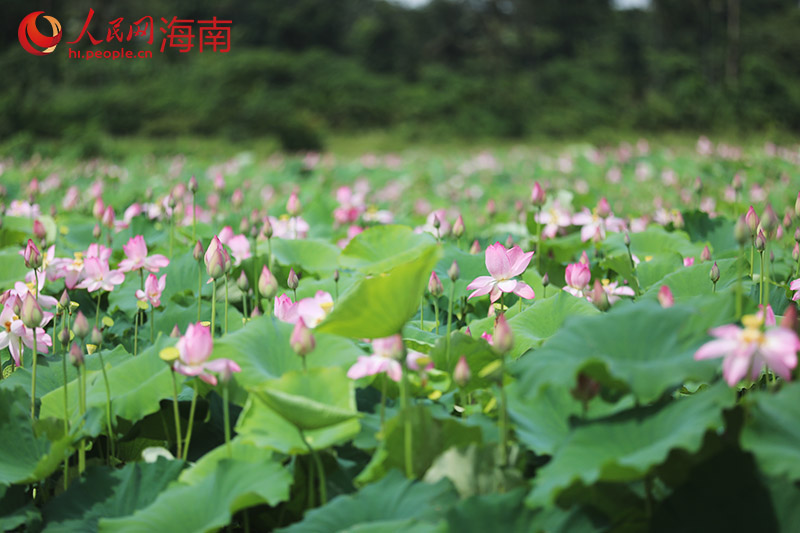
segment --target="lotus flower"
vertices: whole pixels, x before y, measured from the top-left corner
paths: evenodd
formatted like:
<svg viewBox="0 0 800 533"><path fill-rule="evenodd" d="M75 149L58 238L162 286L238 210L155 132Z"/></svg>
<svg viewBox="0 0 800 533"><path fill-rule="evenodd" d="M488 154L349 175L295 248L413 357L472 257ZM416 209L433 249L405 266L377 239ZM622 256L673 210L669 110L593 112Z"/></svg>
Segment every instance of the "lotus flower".
<svg viewBox="0 0 800 533"><path fill-rule="evenodd" d="M606 199L602 198L592 213L586 208L580 213L575 214L572 219L572 224L582 226L581 233L581 240L585 242L591 239L602 241L606 236L606 231L619 232L625 230L625 224L623 220L614 216Z"/></svg>
<svg viewBox="0 0 800 533"><path fill-rule="evenodd" d="M467 289L475 291L468 298L489 294L492 304L500 298L501 293L513 293L522 298L531 299L535 297L533 289L525 283L511 278L522 274L532 259L533 252L523 253L519 246L515 246L508 251L501 243L497 242L486 249L485 258L485 263L490 276L479 276L468 285Z"/></svg>
<svg viewBox="0 0 800 533"><path fill-rule="evenodd" d="M567 285L564 290L575 296L582 297L585 295L585 290L591 280L591 272L589 266L582 262L571 264L566 267L565 278Z"/></svg>
<svg viewBox="0 0 800 533"><path fill-rule="evenodd" d="M250 243L246 235L242 234L234 234L231 226L225 226L220 232L218 236L220 242L224 245L229 247L234 258L234 264L238 265L244 260L251 257Z"/></svg>
<svg viewBox="0 0 800 533"><path fill-rule="evenodd" d="M747 315L742 318L744 328L731 324L715 328L708 332L716 339L703 345L695 354L695 360L723 357L723 375L729 386L734 386L747 375L753 380L757 380L765 364L785 380L791 379L791 371L797 366L797 352L800 348L800 341L795 332L787 328L771 326L764 329L765 321L763 317L758 315Z"/></svg>
<svg viewBox="0 0 800 533"><path fill-rule="evenodd" d="M161 296L165 288L167 274L162 275L159 280L154 274L150 274L145 281L144 290L137 290L135 294L138 300L150 303L154 307L159 307L161 303Z"/></svg>
<svg viewBox="0 0 800 533"><path fill-rule="evenodd" d="M113 291L115 286L123 283L125 276L120 270L109 270L108 262L95 257L88 257L84 263L83 274L84 278L77 287L87 289L89 293L99 290Z"/></svg>
<svg viewBox="0 0 800 533"><path fill-rule="evenodd" d="M185 334L179 340L176 346L180 355L178 360L173 363L173 369L177 372L190 377L197 377L213 386L217 385L217 378L209 372L220 373L224 380L230 377L231 373L242 371L236 362L229 359L218 359L207 361L213 350L213 341L209 327L198 324L189 324Z"/></svg>
<svg viewBox="0 0 800 533"><path fill-rule="evenodd" d="M166 267L169 263L169 259L163 255L157 254L148 257L148 251L146 243L142 235L137 235L129 240L127 244L122 247L127 257L119 263L119 270L123 272L129 272L142 269L152 272L158 272L160 268Z"/></svg>
<svg viewBox="0 0 800 533"><path fill-rule="evenodd" d="M6 303L0 312L0 349L8 347L16 366L21 366L21 359L20 342L33 350L33 342L34 330L25 326L20 318L15 312L14 307L20 302L15 299ZM48 353L47 347L52 346L52 339L46 332L44 328L53 317L52 313L43 312L41 321L36 329L37 350L41 353Z"/></svg>
<svg viewBox="0 0 800 533"><path fill-rule="evenodd" d="M399 382L402 376L402 367L400 363L397 359L402 355L403 347L402 338L399 334L388 337L373 340L373 349L374 353L368 356L360 356L355 364L351 366L348 371L347 376L352 379L357 379L368 376L384 373L395 382Z"/></svg>

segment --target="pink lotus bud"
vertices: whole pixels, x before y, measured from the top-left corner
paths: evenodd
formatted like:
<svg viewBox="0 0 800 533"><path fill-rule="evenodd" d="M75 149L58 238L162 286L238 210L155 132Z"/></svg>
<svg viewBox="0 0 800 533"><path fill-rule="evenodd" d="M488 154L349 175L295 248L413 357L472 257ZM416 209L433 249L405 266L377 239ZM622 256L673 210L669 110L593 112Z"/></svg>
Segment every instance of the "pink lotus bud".
<svg viewBox="0 0 800 533"><path fill-rule="evenodd" d="M237 281L237 286L243 293L247 293L249 289L249 282L245 273L243 269Z"/></svg>
<svg viewBox="0 0 800 533"><path fill-rule="evenodd" d="M225 274L227 266L225 258L225 253L224 248L217 236L214 236L205 254L204 259L208 275L215 280L220 278Z"/></svg>
<svg viewBox="0 0 800 533"><path fill-rule="evenodd" d="M751 234L751 237L755 236L760 221L752 205L751 205L748 210L745 216L745 220Z"/></svg>
<svg viewBox="0 0 800 533"><path fill-rule="evenodd" d="M546 199L546 195L544 190L538 181L534 183L533 189L531 195L531 204L536 207L540 207L545 204Z"/></svg>
<svg viewBox="0 0 800 533"><path fill-rule="evenodd" d="M221 173L217 173L214 178L214 189L218 192L222 192L224 189L226 185L225 179Z"/></svg>
<svg viewBox="0 0 800 533"><path fill-rule="evenodd" d="M744 216L740 216L737 220L736 224L734 228L734 236L737 242L740 246L744 246L748 242L750 238L750 232L749 234L747 223Z"/></svg>
<svg viewBox="0 0 800 533"><path fill-rule="evenodd" d="M59 306L63 309L68 309L71 301L67 290L65 289L62 293L62 294L59 300Z"/></svg>
<svg viewBox="0 0 800 533"><path fill-rule="evenodd" d="M301 213L302 207L300 202L296 191L293 191L290 196L287 202L286 209L288 214L293 217L297 216Z"/></svg>
<svg viewBox="0 0 800 533"><path fill-rule="evenodd" d="M70 340L70 332L68 328L65 327L60 330L58 335L58 339L62 346L67 346Z"/></svg>
<svg viewBox="0 0 800 533"><path fill-rule="evenodd" d="M599 310L604 311L610 308L610 304L607 294L603 288L599 280L595 280L594 284L593 289L590 295L590 300Z"/></svg>
<svg viewBox="0 0 800 533"><path fill-rule="evenodd" d="M711 253L709 247L706 245L702 251L700 255L700 258L701 262L709 261L711 258Z"/></svg>
<svg viewBox="0 0 800 533"><path fill-rule="evenodd" d="M514 241L512 235L509 234L508 236L505 244L506 248L513 248L514 246Z"/></svg>
<svg viewBox="0 0 800 533"><path fill-rule="evenodd" d="M720 277L720 270L716 262L716 260L713 264L711 269L709 275L710 280L715 284L719 281Z"/></svg>
<svg viewBox="0 0 800 533"><path fill-rule="evenodd" d="M41 242L42 242L46 239L47 235L46 229L40 220L36 219L33 224L33 233L36 238Z"/></svg>
<svg viewBox="0 0 800 533"><path fill-rule="evenodd" d="M264 221L263 225L262 232L267 239L269 239L273 236L274 230L270 221L269 222L269 218L265 218Z"/></svg>
<svg viewBox="0 0 800 533"><path fill-rule="evenodd" d="M71 364L77 367L84 365L84 353L79 347L77 343L73 343L69 351L69 357Z"/></svg>
<svg viewBox="0 0 800 533"><path fill-rule="evenodd" d="M315 339L310 329L306 325L303 319L299 318L294 328L290 338L290 344L293 350L300 356L304 356L311 352L315 347Z"/></svg>
<svg viewBox="0 0 800 533"><path fill-rule="evenodd" d="M73 326L73 330L76 337L83 339L89 334L91 330L88 321L83 313L79 310L74 321Z"/></svg>
<svg viewBox="0 0 800 533"><path fill-rule="evenodd" d="M792 216L790 212L786 212L782 221L782 226L787 229L791 227L793 220Z"/></svg>
<svg viewBox="0 0 800 533"><path fill-rule="evenodd" d="M179 328L177 324L175 324L169 336L172 338L179 338L181 337L181 333Z"/></svg>
<svg viewBox="0 0 800 533"><path fill-rule="evenodd" d="M38 328L43 319L43 312L38 302L32 293L28 292L23 301L20 313L20 318L26 328Z"/></svg>
<svg viewBox="0 0 800 533"><path fill-rule="evenodd" d="M101 331L95 326L92 330L90 338L92 344L94 344L99 347L103 341L103 336Z"/></svg>
<svg viewBox="0 0 800 533"><path fill-rule="evenodd" d="M658 293L658 300L662 307L667 308L674 306L674 298L671 290L668 285L663 285L660 289Z"/></svg>
<svg viewBox="0 0 800 533"><path fill-rule="evenodd" d="M462 355L459 359L454 369L453 374L453 381L461 387L464 387L469 381L471 377L471 373L470 368L466 360L465 356Z"/></svg>
<svg viewBox="0 0 800 533"><path fill-rule="evenodd" d="M473 255L475 255L480 254L482 250L479 242L476 238L476 240L474 240L470 248L469 253Z"/></svg>
<svg viewBox="0 0 800 533"><path fill-rule="evenodd" d="M29 238L26 247L23 253L24 260L26 267L33 269L37 269L41 267L43 263L43 259L41 254L35 243Z"/></svg>
<svg viewBox="0 0 800 533"><path fill-rule="evenodd" d="M448 270L448 276L452 282L455 282L460 276L460 270L458 265L455 259Z"/></svg>
<svg viewBox="0 0 800 533"><path fill-rule="evenodd" d="M591 279L591 272L587 264L579 263L573 263L575 264L570 264L566 267L565 278L567 285L576 289L581 290L585 288L589 283Z"/></svg>
<svg viewBox="0 0 800 533"><path fill-rule="evenodd" d="M795 215L799 217L800 217L800 192L798 192L798 194L795 205Z"/></svg>
<svg viewBox="0 0 800 533"><path fill-rule="evenodd" d="M464 234L465 228L463 217L460 213L457 218L452 227L451 233L454 237L459 238Z"/></svg>
<svg viewBox="0 0 800 533"><path fill-rule="evenodd" d="M199 240L198 240L195 245L193 249L193 256L195 260L199 262L199 261L203 259L204 255L204 248L201 241Z"/></svg>
<svg viewBox="0 0 800 533"><path fill-rule="evenodd" d="M92 212L94 217L99 220L103 217L105 210L105 205L101 197L98 196L95 200Z"/></svg>
<svg viewBox="0 0 800 533"><path fill-rule="evenodd" d="M102 225L109 229L113 229L115 219L115 215L113 207L109 205L106 208L103 214L101 221Z"/></svg>
<svg viewBox="0 0 800 533"><path fill-rule="evenodd" d="M766 244L766 237L763 231L759 227L755 240L755 247L757 251L762 252L765 250Z"/></svg>
<svg viewBox="0 0 800 533"><path fill-rule="evenodd" d="M693 189L695 193L700 194L702 193L703 187L703 183L700 177L699 176L695 178L693 185Z"/></svg>
<svg viewBox="0 0 800 533"><path fill-rule="evenodd" d="M293 268L290 268L290 272L287 279L287 287L292 290L296 290L299 285L299 279L296 273Z"/></svg>
<svg viewBox="0 0 800 533"><path fill-rule="evenodd" d="M251 318L255 318L263 315L257 306L255 306L250 314Z"/></svg>
<svg viewBox="0 0 800 533"><path fill-rule="evenodd" d="M732 181L732 185L733 189L737 192L742 190L743 186L743 181L740 174L736 173Z"/></svg>
<svg viewBox="0 0 800 533"><path fill-rule="evenodd" d="M795 303L790 303L785 310L781 321L780 326L781 327L795 331L797 324L797 309Z"/></svg>
<svg viewBox="0 0 800 533"><path fill-rule="evenodd" d="M611 213L611 209L609 203L605 197L602 197L598 203L596 209L596 213L599 217L604 218L608 217Z"/></svg>
<svg viewBox="0 0 800 533"><path fill-rule="evenodd" d="M231 203L235 209L239 209L243 205L244 201L244 196L242 190L238 188L234 190L234 191L231 197Z"/></svg>
<svg viewBox="0 0 800 533"><path fill-rule="evenodd" d="M780 222L770 203L766 207L761 219L761 224L764 229L766 235L771 235L778 226Z"/></svg>
<svg viewBox="0 0 800 533"><path fill-rule="evenodd" d="M192 194L196 194L199 188L199 185L197 180L194 175L190 178L188 187L189 189Z"/></svg>
<svg viewBox="0 0 800 533"><path fill-rule="evenodd" d="M102 230L99 224L95 224L94 228L93 229L93 236L95 239L99 239L102 234Z"/></svg>
<svg viewBox="0 0 800 533"><path fill-rule="evenodd" d="M487 202L487 212L490 218L493 218L497 212L496 203L494 199L490 198Z"/></svg>
<svg viewBox="0 0 800 533"><path fill-rule="evenodd" d="M440 297L444 291L443 286L438 276L435 272L432 272L429 281L428 286L428 290L432 296L436 298Z"/></svg>
<svg viewBox="0 0 800 533"><path fill-rule="evenodd" d="M250 231L250 224L249 220L246 216L241 219L240 223L239 228L240 233L244 234L248 234Z"/></svg>
<svg viewBox="0 0 800 533"><path fill-rule="evenodd" d="M792 253L792 257L794 261L798 261L800 258L800 243L796 242L793 249Z"/></svg>
<svg viewBox="0 0 800 533"><path fill-rule="evenodd" d="M549 274L547 273L546 272L542 278L542 283L543 287L545 287L549 286L550 282L549 281Z"/></svg>
<svg viewBox="0 0 800 533"><path fill-rule="evenodd" d="M513 337L513 333L506 319L504 314L500 314L500 316L496 319L494 327L494 332L492 337L494 350L499 354L504 354L511 350L514 341Z"/></svg>
<svg viewBox="0 0 800 533"><path fill-rule="evenodd" d="M579 263L586 265L590 265L590 262L585 250L584 251L583 250L579 259Z"/></svg>
<svg viewBox="0 0 800 533"><path fill-rule="evenodd" d="M261 295L269 299L273 298L277 292L278 288L278 283L276 278L272 274L265 264L258 279L258 290Z"/></svg>

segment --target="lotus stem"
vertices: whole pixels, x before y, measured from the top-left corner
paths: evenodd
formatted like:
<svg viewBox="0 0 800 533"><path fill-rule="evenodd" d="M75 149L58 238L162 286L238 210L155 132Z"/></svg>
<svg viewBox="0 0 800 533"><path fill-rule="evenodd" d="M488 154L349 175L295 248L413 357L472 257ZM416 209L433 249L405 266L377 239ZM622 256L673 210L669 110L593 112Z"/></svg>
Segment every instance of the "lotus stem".
<svg viewBox="0 0 800 533"><path fill-rule="evenodd" d="M98 346L98 355L101 365L106 393L106 408L107 428L109 439L109 463L110 465L110 460L115 454L115 442L113 432L111 414L111 397L110 386L102 354Z"/></svg>
<svg viewBox="0 0 800 533"><path fill-rule="evenodd" d="M451 366L450 354L451 350L451 334L453 311L453 302L455 287L455 281L451 281L451 285L448 306L448 316L446 334L446 368L449 373Z"/></svg>
<svg viewBox="0 0 800 533"><path fill-rule="evenodd" d="M211 334L213 339L215 333L215 329L216 307L216 280L212 280L212 301L211 324Z"/></svg>
<svg viewBox="0 0 800 533"><path fill-rule="evenodd" d="M223 409L225 442L229 457L233 456L232 446L231 443L229 397L229 383L223 383Z"/></svg>
<svg viewBox="0 0 800 533"><path fill-rule="evenodd" d="M188 453L191 439L192 435L194 418L198 394L197 382L198 381L194 380L193 385L193 393L189 416L188 428L187 429L187 435L183 447L183 460L186 461L188 457Z"/></svg>
<svg viewBox="0 0 800 533"><path fill-rule="evenodd" d="M37 336L36 329L34 326L33 331L33 350L32 359L33 363L32 370L32 381L31 404L31 419L35 420L36 387L37 363Z"/></svg>
<svg viewBox="0 0 800 533"><path fill-rule="evenodd" d="M228 334L228 276L226 272L224 279L225 281L225 297L224 318L224 334Z"/></svg>
<svg viewBox="0 0 800 533"><path fill-rule="evenodd" d="M182 458L181 431L178 404L178 397L177 382L174 369L170 368L171 372L173 389L173 412L176 434L176 458Z"/></svg>
<svg viewBox="0 0 800 533"><path fill-rule="evenodd" d="M150 306L150 321L151 325L150 330L150 340L151 344L154 343L154 328L155 324L154 307L151 301Z"/></svg>
<svg viewBox="0 0 800 533"><path fill-rule="evenodd" d="M81 417L82 419L85 415L86 409L86 369L83 363L77 367L80 384L79 385L79 406ZM79 474L81 475L85 472L86 454L86 448L85 441L82 437L79 447Z"/></svg>
<svg viewBox="0 0 800 533"><path fill-rule="evenodd" d="M439 333L439 324L438 303L438 298L434 297L434 302L433 300L434 308L435 330L436 335L440 334Z"/></svg>
<svg viewBox="0 0 800 533"><path fill-rule="evenodd" d="M201 315L202 293L202 276L203 268L198 261L198 286L197 309L197 322L201 322Z"/></svg>
<svg viewBox="0 0 800 533"><path fill-rule="evenodd" d="M298 428L298 430L304 443L309 450L315 464L318 476L319 486L320 505L323 506L327 503L327 496L326 479L323 465L319 456L308 441L303 431ZM310 486L308 490L312 490Z"/></svg>
<svg viewBox="0 0 800 533"><path fill-rule="evenodd" d="M403 368L400 387L401 397L401 410L403 418L404 430L404 463L406 475L409 479L414 479L413 458L413 440L412 427L410 418L410 414L408 392L408 380L407 376L408 372L408 368Z"/></svg>
<svg viewBox="0 0 800 533"><path fill-rule="evenodd" d="M68 403L69 399L68 392L67 361L68 353L65 346L63 346L59 343L62 353L62 366L64 385L64 431L65 435L69 435L69 414ZM69 457L66 457L64 463L64 489L68 489L69 479ZM65 309L62 316L61 325L62 331L65 327L68 331L69 325L69 321L67 312Z"/></svg>

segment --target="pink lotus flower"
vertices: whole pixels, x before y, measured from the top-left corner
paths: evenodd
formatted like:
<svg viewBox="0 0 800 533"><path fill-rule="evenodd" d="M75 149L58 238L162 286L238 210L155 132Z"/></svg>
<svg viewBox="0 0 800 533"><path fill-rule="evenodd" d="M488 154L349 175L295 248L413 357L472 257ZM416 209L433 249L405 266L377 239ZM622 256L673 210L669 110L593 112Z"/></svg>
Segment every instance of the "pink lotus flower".
<svg viewBox="0 0 800 533"><path fill-rule="evenodd" d="M352 379L357 379L382 373L386 373L389 378L398 383L402 376L402 367L397 358L401 356L403 348L402 338L399 334L388 337L373 340L373 349L374 353L368 356L360 356L355 364L351 366L348 371L347 376Z"/></svg>
<svg viewBox="0 0 800 533"><path fill-rule="evenodd" d="M162 275L159 280L154 274L149 274L144 284L145 290L137 290L135 294L138 300L150 303L154 307L159 307L161 304L160 298L165 288L166 282L166 274Z"/></svg>
<svg viewBox="0 0 800 533"><path fill-rule="evenodd" d="M42 273L51 281L58 279L57 275L58 271L57 266L57 261L55 257L55 246L52 244L42 256L42 266L38 269L39 277L43 277ZM35 278L34 271L32 270L25 275L25 282L29 283L33 282ZM20 251L21 256L25 251Z"/></svg>
<svg viewBox="0 0 800 533"><path fill-rule="evenodd" d="M406 359L406 365L411 370L420 372L425 372L434 369L434 364L430 357L430 356L414 350L409 350Z"/></svg>
<svg viewBox="0 0 800 533"><path fill-rule="evenodd" d="M684 267L686 267L693 266L695 261L694 257L687 257L683 259L683 263Z"/></svg>
<svg viewBox="0 0 800 533"><path fill-rule="evenodd" d="M155 254L149 257L147 246L144 238L141 234L131 238L123 248L127 258L119 262L118 269L123 272L129 272L143 269L152 272L158 272L160 268L168 266L170 260L163 255Z"/></svg>
<svg viewBox="0 0 800 533"><path fill-rule="evenodd" d="M540 224L544 224L542 231L543 236L549 239L555 237L562 228L566 228L572 225L572 216L569 210L562 207L557 200L552 202L551 206L547 209L540 212L535 215L535 220Z"/></svg>
<svg viewBox="0 0 800 533"><path fill-rule="evenodd" d="M290 323L294 324L297 320L298 316L296 305L287 294L282 294L274 300L274 313L275 317L284 322Z"/></svg>
<svg viewBox="0 0 800 533"><path fill-rule="evenodd" d="M98 290L113 291L116 285L122 284L125 278L124 273L118 270L109 270L108 262L95 257L90 257L85 260L83 270L83 279L76 287L86 289L90 292L94 292Z"/></svg>
<svg viewBox="0 0 800 533"><path fill-rule="evenodd" d="M238 265L244 260L251 257L250 243L247 237L243 234L234 234L231 226L225 226L220 232L218 236L220 243L229 247L234 258L234 264Z"/></svg>
<svg viewBox="0 0 800 533"><path fill-rule="evenodd" d="M281 217L280 219L270 216L269 220L273 230L273 236L286 239L302 239L306 238L310 227L308 223L300 216L288 218Z"/></svg>
<svg viewBox="0 0 800 533"><path fill-rule="evenodd" d="M490 276L479 276L468 285L467 289L475 291L468 298L489 294L492 304L500 298L501 293L513 293L522 298L531 299L535 297L533 289L525 283L511 278L522 274L530 263L533 252L523 253L519 246L515 246L507 251L501 243L497 242L487 247L485 255L485 263Z"/></svg>
<svg viewBox="0 0 800 533"><path fill-rule="evenodd" d="M742 318L744 329L734 324L717 327L708 332L716 339L710 341L697 350L694 356L696 360L723 357L723 375L729 386L734 386L748 374L751 380L757 380L765 365L786 380L791 380L791 372L797 365L797 352L800 348L800 341L794 331L786 328L773 326L763 330L764 321L760 316L748 315Z"/></svg>
<svg viewBox="0 0 800 533"><path fill-rule="evenodd" d="M567 285L564 290L575 296L582 297L585 295L585 290L591 280L591 272L588 265L581 262L578 263L570 264L566 267L565 278Z"/></svg>
<svg viewBox="0 0 800 533"><path fill-rule="evenodd" d="M15 313L14 308L18 300L14 300L6 303L0 312L0 349L8 347L16 366L21 366L20 340L23 345L33 349L33 341L34 329L25 327L19 316ZM46 332L44 328L53 317L52 313L44 312L42 320L36 329L37 351L41 353L48 353L48 347L52 345L52 339Z"/></svg>
<svg viewBox="0 0 800 533"><path fill-rule="evenodd" d="M5 303L11 301L18 297L21 302L29 294L33 295L38 293L38 297L37 301L43 309L49 309L55 307L59 301L55 298L42 293L45 282L45 276L39 276L38 290L35 290L35 283L33 280L29 283L15 282L14 288L6 291L0 299L0 303Z"/></svg>
<svg viewBox="0 0 800 533"><path fill-rule="evenodd" d="M337 188L336 195L339 205L333 212L335 224L338 226L355 223L365 210L364 195L358 192L354 193L351 187L344 186Z"/></svg>
<svg viewBox="0 0 800 533"><path fill-rule="evenodd" d="M603 279L601 287L606 294L608 299L609 305L612 305L619 300L621 296L628 296L632 297L636 295L631 287L625 286L619 286L618 282L610 282L606 279Z"/></svg>
<svg viewBox="0 0 800 533"><path fill-rule="evenodd" d="M209 327L198 324L189 324L186 331L185 335L180 338L176 346L179 352L179 359L173 363L173 369L180 374L191 377L197 377L213 386L217 385L217 378L209 372L220 373L225 381L232 373L242 371L236 362L229 359L217 359L208 361L213 349L213 341Z"/></svg>
<svg viewBox="0 0 800 533"><path fill-rule="evenodd" d="M792 297L792 301L796 301L800 300L800 278L799 278L792 281L789 286L790 290L795 291L795 292Z"/></svg>
<svg viewBox="0 0 800 533"><path fill-rule="evenodd" d="M663 308L668 308L674 306L674 298L673 294L671 290L668 285L663 285L659 290L657 297L659 302Z"/></svg>
<svg viewBox="0 0 800 533"><path fill-rule="evenodd" d="M625 222L621 219L614 216L606 199L602 198L592 213L586 208L580 213L573 215L572 224L582 226L581 233L581 239L584 243L592 238L599 242L606 238L606 231L619 232L625 230Z"/></svg>
<svg viewBox="0 0 800 533"><path fill-rule="evenodd" d="M275 317L284 322L296 324L300 318L310 328L314 328L325 319L332 309L334 304L332 296L328 293L324 291L318 291L313 298L306 298L302 299L297 302L292 302L289 296L284 294L275 299L274 310Z"/></svg>

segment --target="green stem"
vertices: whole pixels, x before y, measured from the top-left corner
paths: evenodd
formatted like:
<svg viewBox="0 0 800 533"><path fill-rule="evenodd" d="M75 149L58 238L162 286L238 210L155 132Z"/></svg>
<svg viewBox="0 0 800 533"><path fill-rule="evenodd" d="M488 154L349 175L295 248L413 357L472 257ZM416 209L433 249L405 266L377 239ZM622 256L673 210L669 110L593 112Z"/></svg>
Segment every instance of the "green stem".
<svg viewBox="0 0 800 533"><path fill-rule="evenodd" d="M316 467L319 486L320 505L323 506L327 503L327 496L326 479L323 465L317 453L309 443L303 431L299 429L302 440L307 447L314 461ZM308 490L312 490L310 486Z"/></svg>
<svg viewBox="0 0 800 533"><path fill-rule="evenodd" d="M739 255L737 258L737 273L736 296L736 317L737 321L741 318L742 314L742 262L741 264L742 259L741 256L744 248L740 245L739 251Z"/></svg>
<svg viewBox="0 0 800 533"><path fill-rule="evenodd" d="M212 301L211 324L211 335L213 339L215 332L216 305L216 280L212 280Z"/></svg>
<svg viewBox="0 0 800 533"><path fill-rule="evenodd" d="M435 332L437 336L439 333L439 324L438 303L438 298L434 297L434 302L433 300L434 308L434 312Z"/></svg>
<svg viewBox="0 0 800 533"><path fill-rule="evenodd" d="M64 384L64 429L65 435L69 435L69 429L68 388L67 365L67 361L68 353L64 346L61 351L63 351L62 358L62 368ZM69 458L67 457L64 462L64 488L67 489L69 476ZM62 316L61 325L62 331L65 327L65 318L67 322L66 327L69 327L68 323L67 312L65 309Z"/></svg>
<svg viewBox="0 0 800 533"><path fill-rule="evenodd" d="M382 377L381 395L380 412L380 418L381 434L385 436L384 430L385 424L385 416L386 398L387 380L387 376L384 374Z"/></svg>
<svg viewBox="0 0 800 533"><path fill-rule="evenodd" d="M404 426L404 461L406 476L410 479L414 479L413 460L413 440L412 427L410 418L410 414L408 392L408 369L404 367L402 373L400 389L401 395L401 408Z"/></svg>
<svg viewBox="0 0 800 533"><path fill-rule="evenodd" d="M766 307L769 303L769 293L770 289L769 285L770 269L770 264L769 243L767 242L765 246L764 257L764 271L765 285L764 300L763 304L766 311Z"/></svg>
<svg viewBox="0 0 800 533"><path fill-rule="evenodd" d="M420 301L420 329L424 331L424 317L423 306L424 296Z"/></svg>
<svg viewBox="0 0 800 533"><path fill-rule="evenodd" d="M193 245L197 241L196 236L196 193L192 191L192 241Z"/></svg>
<svg viewBox="0 0 800 533"><path fill-rule="evenodd" d="M33 332L33 348L32 359L33 363L32 372L32 381L31 404L31 417L34 421L35 419L36 386L37 364L37 342L36 327L32 328Z"/></svg>
<svg viewBox="0 0 800 533"><path fill-rule="evenodd" d="M272 270L272 255L271 242L271 238L268 238L268 268L271 272Z"/></svg>
<svg viewBox="0 0 800 533"><path fill-rule="evenodd" d="M259 290L258 285L258 272L257 268L258 264L258 256L257 239L254 237L252 241L253 259L252 275L254 300L253 301L253 310L259 306L260 298Z"/></svg>
<svg viewBox="0 0 800 533"><path fill-rule="evenodd" d="M197 322L201 322L201 315L202 293L202 276L203 268L198 261L198 286L197 309Z"/></svg>
<svg viewBox="0 0 800 533"><path fill-rule="evenodd" d="M192 435L194 418L198 394L197 380L193 380L193 393L189 416L188 428L187 429L187 435L183 447L183 460L186 461L188 457L188 453L191 439Z"/></svg>
<svg viewBox="0 0 800 533"><path fill-rule="evenodd" d="M174 231L174 206L172 209L172 213L170 213L170 225L169 246L169 257L173 259L173 253Z"/></svg>
<svg viewBox="0 0 800 533"><path fill-rule="evenodd" d="M96 307L95 324L95 328L99 328L99 317L100 313L101 297L101 291L97 291L97 303Z"/></svg>
<svg viewBox="0 0 800 533"><path fill-rule="evenodd" d="M753 275L754 263L755 241L755 237L754 234L751 238L750 262L750 276L752 279Z"/></svg>
<svg viewBox="0 0 800 533"><path fill-rule="evenodd" d="M454 296L455 282L451 281L451 287L448 305L448 317L446 333L446 368L449 373L451 366L450 352L451 350L451 338L450 340L451 333L452 321L453 313L453 300Z"/></svg>
<svg viewBox="0 0 800 533"><path fill-rule="evenodd" d="M82 364L77 367L78 371L80 384L79 385L79 407L82 420L85 416L86 408L86 374L87 372L85 366ZM86 446L84 438L80 439L79 452L79 474L84 474L86 463Z"/></svg>
<svg viewBox="0 0 800 533"><path fill-rule="evenodd" d="M243 292L243 304L244 318L246 323L246 319L249 317L248 308L248 304L247 299L248 301L248 296L246 292Z"/></svg>
<svg viewBox="0 0 800 533"><path fill-rule="evenodd" d="M507 407L507 403L506 394L503 383L505 372L505 357L504 353L501 357L501 371L499 387L500 391L499 420L500 442L501 462L501 466L506 466L508 463L508 430Z"/></svg>
<svg viewBox="0 0 800 533"><path fill-rule="evenodd" d="M764 296L764 282L765 278L764 271L765 267L764 262L764 252L760 250L760 265L761 269L760 274L760 286L759 301L763 306Z"/></svg>
<svg viewBox="0 0 800 533"><path fill-rule="evenodd" d="M228 334L228 276L226 272L225 277L225 296L224 319L224 334Z"/></svg>
<svg viewBox="0 0 800 533"><path fill-rule="evenodd" d="M154 322L155 324L154 315L154 308L152 302L150 304L150 321L151 325L150 330L150 340L151 344L154 343Z"/></svg>
<svg viewBox="0 0 800 533"><path fill-rule="evenodd" d="M107 428L109 439L109 446L110 450L109 455L109 463L110 465L110 460L115 454L115 441L113 433L111 413L111 397L110 386L102 354L98 348L98 355L101 365L106 393L106 408Z"/></svg>
<svg viewBox="0 0 800 533"><path fill-rule="evenodd" d="M229 398L229 383L223 383L223 406L224 428L224 432L226 447L228 451L228 456L232 458L233 454L231 442L230 427Z"/></svg>
<svg viewBox="0 0 800 533"><path fill-rule="evenodd" d="M176 435L176 458L182 458L181 431L178 404L178 397L177 382L174 369L171 369L173 392L173 412Z"/></svg>

